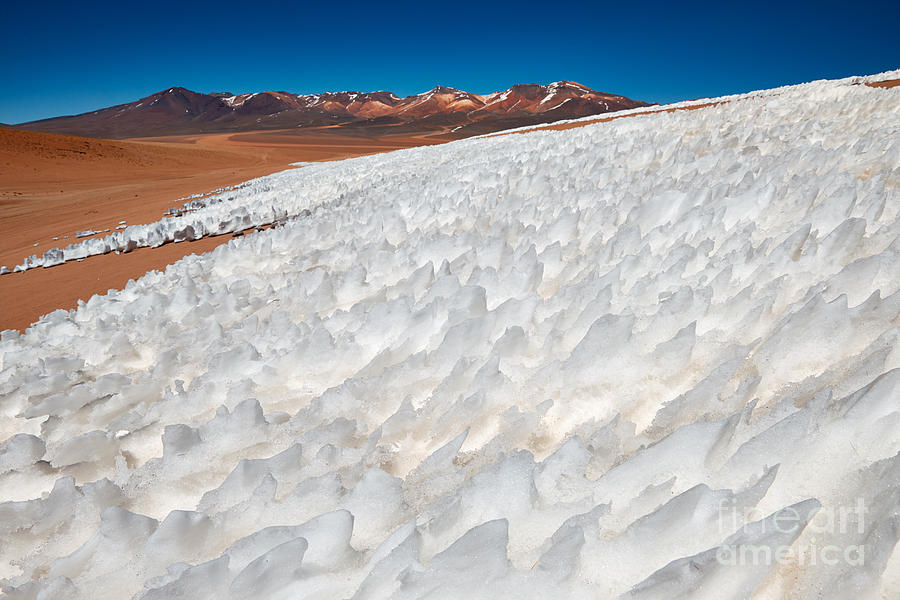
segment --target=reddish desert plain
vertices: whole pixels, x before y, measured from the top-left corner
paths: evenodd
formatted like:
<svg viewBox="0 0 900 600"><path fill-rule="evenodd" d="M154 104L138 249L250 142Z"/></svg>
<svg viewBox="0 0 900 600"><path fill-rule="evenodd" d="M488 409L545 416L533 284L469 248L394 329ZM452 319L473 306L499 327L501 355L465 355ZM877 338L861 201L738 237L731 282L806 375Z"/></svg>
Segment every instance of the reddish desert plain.
<svg viewBox="0 0 900 600"><path fill-rule="evenodd" d="M0 264L12 269L30 255L74 243L77 231L112 229L124 220L129 225L155 222L187 196L206 193L289 168L296 162L327 161L435 143L434 133L375 137L341 134L325 129L178 136L119 141L58 135L0 128L0 254ZM69 309L96 294L122 286L152 269L162 269L186 255L205 252L231 239L230 234L144 249L121 255L109 254L54 266L0 276L0 329L25 329L42 315L57 309Z"/></svg>
<svg viewBox="0 0 900 600"><path fill-rule="evenodd" d="M375 137L337 132L334 128L175 136L116 141L38 133L0 128L0 257L0 264L12 268L30 255L72 243L78 230L115 228L121 220L133 225L159 220L168 209L179 206L178 200L290 168L292 163L333 160L447 141L444 131ZM152 248L142 248L126 254L109 254L51 267L0 276L0 330L26 328L44 314L57 309L70 309L93 295L122 287L129 281L153 269L161 269L187 255L205 252L231 239L230 234ZM650 112L671 112L677 108L656 107L637 112L532 128L540 130L562 130ZM900 86L900 79L867 84L880 89ZM717 105L705 103L683 108L693 110Z"/></svg>

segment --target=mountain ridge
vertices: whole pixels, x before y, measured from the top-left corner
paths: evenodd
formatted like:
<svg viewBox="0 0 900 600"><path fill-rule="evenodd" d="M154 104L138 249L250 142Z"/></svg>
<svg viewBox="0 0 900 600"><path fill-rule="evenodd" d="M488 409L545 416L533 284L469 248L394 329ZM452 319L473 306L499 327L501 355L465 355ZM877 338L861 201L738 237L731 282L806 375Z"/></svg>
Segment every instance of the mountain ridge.
<svg viewBox="0 0 900 600"><path fill-rule="evenodd" d="M388 132L417 132L428 131L453 137L461 137L527 125L588 116L649 105L623 96L598 91L572 81L560 81L547 84L517 84L504 91L480 94L439 85L423 93L402 97L385 90L369 92L348 91L299 94L283 91L269 91L235 94L228 92L200 93L176 85L134 101L75 115L55 117L17 124L15 128L52 133L116 139L202 133L216 133L320 127L337 127L343 132L351 130L360 135L379 135Z"/></svg>

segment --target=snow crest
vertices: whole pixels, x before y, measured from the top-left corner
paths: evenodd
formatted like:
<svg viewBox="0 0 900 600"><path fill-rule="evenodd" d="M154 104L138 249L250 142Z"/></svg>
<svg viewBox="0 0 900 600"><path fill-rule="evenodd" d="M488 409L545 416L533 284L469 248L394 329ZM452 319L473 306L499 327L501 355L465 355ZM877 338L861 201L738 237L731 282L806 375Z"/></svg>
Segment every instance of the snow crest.
<svg viewBox="0 0 900 600"><path fill-rule="evenodd" d="M280 226L232 241L203 256L192 256L69 311L52 312L24 334L6 331L0 344L0 544L2 589L12 598L667 598L898 597L900 587L900 263L900 91L819 81L698 110L628 118L579 128L486 138L304 167L253 181L175 218L108 236L116 244L148 244L277 221Z"/></svg>

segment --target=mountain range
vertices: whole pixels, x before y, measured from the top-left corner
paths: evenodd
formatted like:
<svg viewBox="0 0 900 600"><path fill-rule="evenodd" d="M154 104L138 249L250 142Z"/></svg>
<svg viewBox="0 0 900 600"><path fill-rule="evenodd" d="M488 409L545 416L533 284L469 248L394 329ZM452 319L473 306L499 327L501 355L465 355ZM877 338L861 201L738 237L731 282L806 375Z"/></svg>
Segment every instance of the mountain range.
<svg viewBox="0 0 900 600"><path fill-rule="evenodd" d="M16 128L55 133L116 139L203 133L278 130L315 127L334 128L359 135L433 132L455 138L529 125L588 116L649 105L623 96L596 91L572 81L559 81L548 85L530 84L515 85L505 91L482 95L442 86L417 95L401 97L387 91L365 92L331 92L302 95L281 91L235 94L222 92L205 94L178 87L169 88L136 101L77 115L58 117L17 124Z"/></svg>

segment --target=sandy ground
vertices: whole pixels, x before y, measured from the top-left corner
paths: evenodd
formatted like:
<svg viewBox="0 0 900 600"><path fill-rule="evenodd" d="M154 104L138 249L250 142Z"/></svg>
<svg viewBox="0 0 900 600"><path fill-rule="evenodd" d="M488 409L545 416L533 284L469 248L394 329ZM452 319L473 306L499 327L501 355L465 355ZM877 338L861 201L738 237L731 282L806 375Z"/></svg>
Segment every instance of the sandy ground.
<svg viewBox="0 0 900 600"><path fill-rule="evenodd" d="M897 87L900 83L900 78L895 80L888 80L866 84L871 87L880 88L890 88Z"/></svg>
<svg viewBox="0 0 900 600"><path fill-rule="evenodd" d="M440 142L428 136L349 137L325 130L179 136L141 140L113 141L0 129L0 260L0 264L12 268L28 256L77 241L76 231L114 229L121 220L133 225L154 222L186 196L210 191L289 168L293 162L332 160ZM58 308L71 308L95 294L119 287L151 269L161 269L187 254L204 252L232 238L227 235L125 254L94 257L53 267L0 276L0 329L24 329L42 315Z"/></svg>
<svg viewBox="0 0 900 600"><path fill-rule="evenodd" d="M23 273L4 275L0 280L0 295L4 307L0 315L0 329L25 329L40 316L61 308L67 309L76 307L79 300L88 300L92 295L104 293L111 289L121 289L132 279L136 278L151 270L164 270L167 266L190 254L200 254L232 239L230 234L188 242L169 244L156 248L141 248L125 254L109 254L92 257L81 262L68 262L55 267L34 269Z"/></svg>

